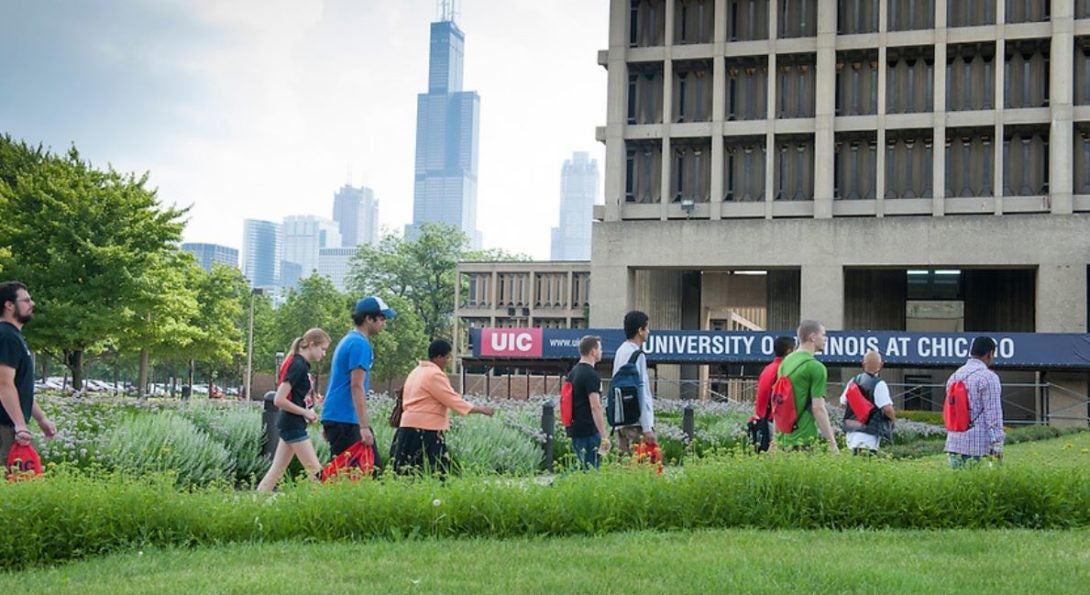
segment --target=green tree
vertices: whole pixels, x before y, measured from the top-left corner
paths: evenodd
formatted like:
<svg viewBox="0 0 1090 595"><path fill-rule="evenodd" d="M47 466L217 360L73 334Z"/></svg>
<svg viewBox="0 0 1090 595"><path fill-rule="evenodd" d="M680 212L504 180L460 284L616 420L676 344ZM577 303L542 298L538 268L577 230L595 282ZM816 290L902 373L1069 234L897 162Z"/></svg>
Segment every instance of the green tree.
<svg viewBox="0 0 1090 595"><path fill-rule="evenodd" d="M374 338L373 344L375 355L371 388L376 391L384 391L390 388L398 388L389 384L393 380L405 377L420 360L426 359L429 340L424 330L423 321L415 315L409 302L405 299L393 294L380 292L380 296L399 314L388 322L385 330Z"/></svg>
<svg viewBox="0 0 1090 595"><path fill-rule="evenodd" d="M165 208L157 203L156 192L146 187L147 177L95 169L73 148L61 157L14 141L6 135L0 138L0 213L0 264L6 276L26 282L37 302L36 318L28 325L28 340L34 348L59 357L72 372L74 387L82 387L83 356L119 339L143 316L145 325L150 305L162 303L149 298L161 281L165 256L180 241L186 209Z"/></svg>
<svg viewBox="0 0 1090 595"><path fill-rule="evenodd" d="M310 328L319 327L323 329L329 334L334 345L352 327L351 310L354 303L347 295L338 291L329 279L314 272L312 275L302 280L298 290L293 289L289 291L285 301L276 311L276 326L275 335L277 344L281 346L279 350L286 352L294 339L301 336ZM315 365L314 370L320 374L327 374L332 354L332 348L327 357Z"/></svg>

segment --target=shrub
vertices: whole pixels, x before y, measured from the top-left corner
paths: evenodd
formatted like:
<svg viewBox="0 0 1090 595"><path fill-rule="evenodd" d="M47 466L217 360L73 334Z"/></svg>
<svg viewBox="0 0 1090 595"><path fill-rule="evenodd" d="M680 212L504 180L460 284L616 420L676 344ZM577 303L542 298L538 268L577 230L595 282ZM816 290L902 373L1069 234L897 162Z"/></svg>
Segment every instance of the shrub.
<svg viewBox="0 0 1090 595"><path fill-rule="evenodd" d="M529 474L537 470L542 459L542 451L540 445L528 440L518 428L510 425L500 418L489 418L475 415L454 418L447 439L453 462L459 471L473 473L490 472L512 474Z"/></svg>
<svg viewBox="0 0 1090 595"><path fill-rule="evenodd" d="M940 462L912 464L844 456L775 454L707 460L658 476L649 468L609 467L598 473L573 473L546 485L529 479L449 478L445 484L428 479L345 482L329 485L289 484L274 498L217 487L177 492L170 478L135 479L119 475L97 476L60 471L34 481L0 487L0 565L11 568L48 563L136 546L201 545L292 540L323 541L422 536L448 537L501 537L588 534L649 529L657 530L736 527L834 529L1065 528L1090 526L1090 476L1078 465L1008 465L953 471Z"/></svg>
<svg viewBox="0 0 1090 595"><path fill-rule="evenodd" d="M903 411L897 411L897 416L899 421L903 419L918 422L939 426L944 426L943 412L939 411L911 410L905 410Z"/></svg>
<svg viewBox="0 0 1090 595"><path fill-rule="evenodd" d="M179 485L197 485L233 478L234 462L225 448L178 413L167 411L154 415L134 415L124 420L103 437L102 450L107 463L116 469L131 473L140 474L160 472L172 474Z"/></svg>

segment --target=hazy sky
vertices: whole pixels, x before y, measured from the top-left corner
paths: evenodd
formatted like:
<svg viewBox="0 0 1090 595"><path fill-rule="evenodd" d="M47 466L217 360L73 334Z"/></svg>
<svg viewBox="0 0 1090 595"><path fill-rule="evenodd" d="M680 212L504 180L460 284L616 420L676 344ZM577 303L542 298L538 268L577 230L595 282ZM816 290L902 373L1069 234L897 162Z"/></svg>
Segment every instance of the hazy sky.
<svg viewBox="0 0 1090 595"><path fill-rule="evenodd" d="M278 220L291 213L331 217L333 192L347 181L373 187L380 202L380 225L398 230L411 220L416 94L426 91L429 26L439 12L433 0L0 0L0 131L63 152L72 143L96 165L149 173L163 203L193 206L184 239L241 247L243 218ZM486 247L499 247L544 259L549 257L549 229L557 224L561 165L575 151L590 151L602 170L604 150L594 139L595 126L605 125L606 71L597 64L596 51L608 47L607 0L460 0L456 22L466 35L464 88L481 95L478 221Z"/></svg>

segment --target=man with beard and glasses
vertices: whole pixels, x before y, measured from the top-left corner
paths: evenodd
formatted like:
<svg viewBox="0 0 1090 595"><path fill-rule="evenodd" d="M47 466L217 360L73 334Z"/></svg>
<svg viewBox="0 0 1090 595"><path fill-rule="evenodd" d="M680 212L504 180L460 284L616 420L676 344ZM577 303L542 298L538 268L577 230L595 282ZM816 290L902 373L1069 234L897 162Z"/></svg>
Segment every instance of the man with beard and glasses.
<svg viewBox="0 0 1090 595"><path fill-rule="evenodd" d="M34 359L23 338L22 328L33 316L34 304L24 284L14 281L0 283L0 405L0 465L5 464L10 450L15 443L26 445L31 443L32 436L27 424L31 416L36 421L47 439L53 439L57 429L34 400Z"/></svg>

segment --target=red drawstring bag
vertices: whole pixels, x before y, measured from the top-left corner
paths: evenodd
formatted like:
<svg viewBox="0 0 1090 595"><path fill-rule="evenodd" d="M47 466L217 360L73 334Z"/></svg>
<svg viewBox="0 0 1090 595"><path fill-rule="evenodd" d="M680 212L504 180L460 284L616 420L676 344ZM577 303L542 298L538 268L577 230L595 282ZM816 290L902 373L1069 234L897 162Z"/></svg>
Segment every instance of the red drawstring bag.
<svg viewBox="0 0 1090 595"><path fill-rule="evenodd" d="M648 443L646 442L641 442L636 445L634 451L636 463L645 463L653 465L657 465L657 474L663 473L662 454L660 446L655 442Z"/></svg>
<svg viewBox="0 0 1090 595"><path fill-rule="evenodd" d="M32 445L28 444L20 444L16 443L11 447L7 461L8 479L10 483L21 481L35 477L42 473L42 467L39 455Z"/></svg>
<svg viewBox="0 0 1090 595"><path fill-rule="evenodd" d="M847 402L857 420L863 425L867 425L872 413L876 408L875 404L868 400L857 383L852 381L847 388L846 397Z"/></svg>
<svg viewBox="0 0 1090 595"><path fill-rule="evenodd" d="M562 426L567 428L573 425L573 386L570 380L566 378L562 385L560 395L560 413Z"/></svg>
<svg viewBox="0 0 1090 595"><path fill-rule="evenodd" d="M321 481L325 482L330 480L347 479L354 481L370 476L374 469L374 452L372 446L366 446L361 442L357 442L332 459L321 472Z"/></svg>

